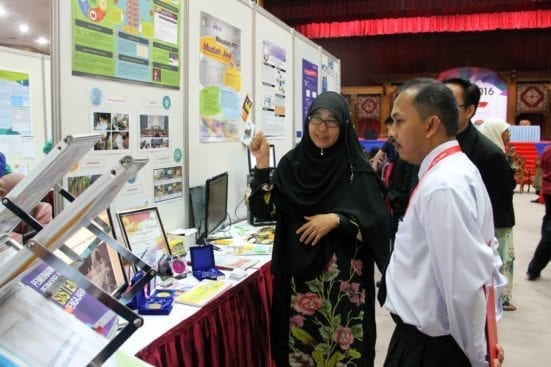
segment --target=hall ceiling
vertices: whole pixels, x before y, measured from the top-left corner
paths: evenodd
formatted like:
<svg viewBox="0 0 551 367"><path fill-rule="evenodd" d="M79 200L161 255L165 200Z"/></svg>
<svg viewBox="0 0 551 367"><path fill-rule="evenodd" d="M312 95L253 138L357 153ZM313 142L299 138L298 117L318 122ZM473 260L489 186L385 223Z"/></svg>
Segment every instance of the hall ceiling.
<svg viewBox="0 0 551 367"><path fill-rule="evenodd" d="M313 39L341 61L343 85L362 85L378 83L389 74L432 73L458 66L480 66L513 73L517 71L538 72L551 72L551 29L453 33L411 34L388 35L383 36ZM292 27L313 22L326 22L439 15L468 14L551 9L551 0L336 0L259 0L267 10ZM0 7L6 8L8 15L0 19L3 25L0 35L0 46L12 47L49 54L50 44L40 45L35 42L38 36L50 37L50 0L0 0ZM18 24L23 21L29 24L30 32L24 36L18 32Z"/></svg>
<svg viewBox="0 0 551 367"><path fill-rule="evenodd" d="M376 85L413 74L431 76L450 68L463 66L484 67L494 70L513 78L520 73L549 73L551 69L551 28L532 30L508 30L481 32L398 34L394 35L329 38L316 38L312 40L341 60L342 86ZM427 16L546 10L551 9L551 0L367 0L263 0L264 8L293 28L303 24L373 19L423 17Z"/></svg>
<svg viewBox="0 0 551 367"><path fill-rule="evenodd" d="M264 8L289 25L295 27L300 24L319 22L328 22L367 19L392 18L422 16L459 14L501 12L546 9L551 8L551 0L421 0L299 0L263 0Z"/></svg>
<svg viewBox="0 0 551 367"><path fill-rule="evenodd" d="M0 0L0 21L2 25L2 30L0 33L0 46L47 54L50 54L50 6L51 0ZM19 26L25 22L29 28L27 33L21 33ZM36 42L39 37L43 37L47 42L41 44Z"/></svg>

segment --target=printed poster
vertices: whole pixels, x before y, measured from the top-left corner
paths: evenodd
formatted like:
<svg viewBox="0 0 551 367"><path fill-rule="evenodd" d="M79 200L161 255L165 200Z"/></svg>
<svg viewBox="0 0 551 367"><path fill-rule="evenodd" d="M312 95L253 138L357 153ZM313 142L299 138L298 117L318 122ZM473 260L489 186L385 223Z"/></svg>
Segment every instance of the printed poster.
<svg viewBox="0 0 551 367"><path fill-rule="evenodd" d="M285 49L269 41L263 41L263 59L261 79L262 83L262 117L262 129L266 136L277 137L282 137L285 133L285 120L286 76L287 62Z"/></svg>
<svg viewBox="0 0 551 367"><path fill-rule="evenodd" d="M303 59L302 68L303 85L302 92L303 118L304 122L308 116L308 111L313 101L317 97L318 77L318 67L316 64L312 63L305 59Z"/></svg>
<svg viewBox="0 0 551 367"><path fill-rule="evenodd" d="M322 53L321 60L321 76L322 80L321 87L321 92L333 91L340 92L339 75L337 68L337 63L330 57Z"/></svg>
<svg viewBox="0 0 551 367"><path fill-rule="evenodd" d="M241 30L205 12L201 12L200 47L200 63L199 67L200 85L199 97L201 121L200 126L200 142L240 141L239 128L241 106L238 93L241 89L241 72L240 68L241 46Z"/></svg>
<svg viewBox="0 0 551 367"><path fill-rule="evenodd" d="M19 72L4 70L0 70L0 135L32 135L32 126L30 104L30 97L29 74Z"/></svg>
<svg viewBox="0 0 551 367"><path fill-rule="evenodd" d="M181 41L180 34L181 20L179 0L72 0L72 75L88 75L108 77L179 89L180 75L180 56Z"/></svg>
<svg viewBox="0 0 551 367"><path fill-rule="evenodd" d="M507 83L494 71L482 68L474 67L461 67L443 71L438 77L439 80L456 77L467 79L478 86L481 92L481 96L478 108L471 120L476 126L478 120L484 120L490 118L500 118L507 121Z"/></svg>

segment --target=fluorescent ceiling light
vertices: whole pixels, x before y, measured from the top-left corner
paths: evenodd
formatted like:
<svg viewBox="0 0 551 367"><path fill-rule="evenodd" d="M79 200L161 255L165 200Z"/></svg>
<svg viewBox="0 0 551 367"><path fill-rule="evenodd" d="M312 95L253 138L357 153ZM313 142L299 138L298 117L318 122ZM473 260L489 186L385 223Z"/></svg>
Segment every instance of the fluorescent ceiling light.
<svg viewBox="0 0 551 367"><path fill-rule="evenodd" d="M26 24L24 23L19 25L19 31L22 33L28 33L29 31L29 26Z"/></svg>
<svg viewBox="0 0 551 367"><path fill-rule="evenodd" d="M34 41L41 45L44 45L49 43L49 40L44 37L40 37Z"/></svg>

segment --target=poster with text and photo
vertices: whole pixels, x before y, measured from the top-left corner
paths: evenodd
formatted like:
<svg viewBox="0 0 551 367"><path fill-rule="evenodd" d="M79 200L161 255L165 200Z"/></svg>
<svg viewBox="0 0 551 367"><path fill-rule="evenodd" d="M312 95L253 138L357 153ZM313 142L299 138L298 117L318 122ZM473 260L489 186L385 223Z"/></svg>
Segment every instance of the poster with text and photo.
<svg viewBox="0 0 551 367"><path fill-rule="evenodd" d="M140 115L139 150L145 150L164 149L170 147L169 122L169 117L166 115Z"/></svg>
<svg viewBox="0 0 551 367"><path fill-rule="evenodd" d="M261 79L262 85L262 98L261 102L262 112L262 130L267 136L276 137L284 136L285 132L285 116L286 80L287 62L285 49L269 41L263 41L263 59Z"/></svg>
<svg viewBox="0 0 551 367"><path fill-rule="evenodd" d="M88 75L108 77L174 88L178 89L180 80L180 51L181 45L180 34L181 20L179 0L100 0L72 0L72 75Z"/></svg>
<svg viewBox="0 0 551 367"><path fill-rule="evenodd" d="M205 12L201 12L200 29L200 63L199 67L200 87L199 97L200 109L200 142L239 141L240 101L239 92L241 88L241 30Z"/></svg>
<svg viewBox="0 0 551 367"><path fill-rule="evenodd" d="M172 199L178 198L183 196L182 166L175 166L171 167L153 169L154 187L154 201L155 203Z"/></svg>
<svg viewBox="0 0 551 367"><path fill-rule="evenodd" d="M340 91L339 84L339 73L337 68L337 64L334 59L322 53L321 60L321 73L320 71L322 81L321 84L321 92L332 91Z"/></svg>
<svg viewBox="0 0 551 367"><path fill-rule="evenodd" d="M32 127L30 103L30 91L29 74L19 72L4 70L0 70L0 135L32 135Z"/></svg>
<svg viewBox="0 0 551 367"><path fill-rule="evenodd" d="M303 59L302 68L302 75L303 79L302 90L303 120L304 122L308 116L308 111L313 101L317 97L318 85L318 68L317 64L312 63L305 59Z"/></svg>
<svg viewBox="0 0 551 367"><path fill-rule="evenodd" d="M487 69L475 67L461 67L447 70L439 74L438 79L441 80L458 77L469 80L479 87L481 94L480 101L476 113L472 118L472 122L478 125L482 121L489 118L500 118L507 121L507 99L508 93L506 81L501 78L496 72Z"/></svg>

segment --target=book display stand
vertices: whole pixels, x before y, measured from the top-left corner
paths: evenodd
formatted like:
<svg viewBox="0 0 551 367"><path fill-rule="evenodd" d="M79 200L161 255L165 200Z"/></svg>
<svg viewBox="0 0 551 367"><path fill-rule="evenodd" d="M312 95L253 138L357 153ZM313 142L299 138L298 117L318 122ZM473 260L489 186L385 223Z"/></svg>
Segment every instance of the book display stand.
<svg viewBox="0 0 551 367"><path fill-rule="evenodd" d="M67 137L54 148L35 169L16 186L2 201L4 205L0 207L0 233L7 234L23 219L38 233L24 245L18 244L6 236L0 237L0 251L2 258L0 265L0 300L3 306L17 315L16 306L6 306L10 300L14 303L24 276L43 262L60 274L65 283L79 287L124 320L124 326L111 340L103 339L97 343L97 332L87 327L92 334L88 338L75 330L71 334L71 338L80 339L72 346L72 355L91 356L88 365L99 366L113 354L144 321L125 305L156 275L152 268L105 232L101 221L96 218L101 212L106 210L127 181L134 177L149 160L135 159L129 156L122 157L117 164L99 178L75 199L57 183L93 146L101 134L86 134ZM102 240L130 264L143 271L144 275L140 281L130 286L116 299L91 281L76 268L53 252L59 249L73 261L80 260L89 255ZM27 213L53 188L69 201L47 226L43 227ZM82 227L87 227L97 238L79 255L63 244ZM52 340L30 340L20 337L26 350L38 357L52 354ZM20 320L21 326L10 324L11 312L0 313L0 334L7 330L14 335L28 333L24 316ZM44 294L40 302L24 303L33 309L28 313L39 312L40 307L48 307L55 295ZM0 340L0 349L21 350L21 345L6 345L19 338L13 336L8 340ZM72 325L75 318L67 308L57 316L56 323L65 317L72 319L62 325ZM61 339L58 346L60 353L68 344L68 340ZM69 355L63 364L73 356ZM81 352L80 347L87 350Z"/></svg>

